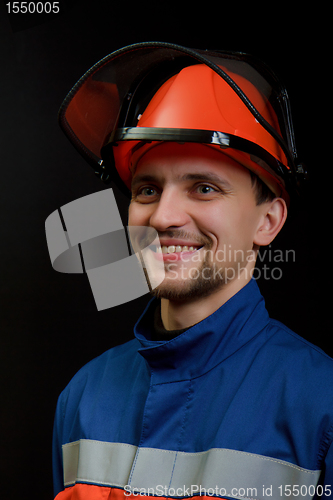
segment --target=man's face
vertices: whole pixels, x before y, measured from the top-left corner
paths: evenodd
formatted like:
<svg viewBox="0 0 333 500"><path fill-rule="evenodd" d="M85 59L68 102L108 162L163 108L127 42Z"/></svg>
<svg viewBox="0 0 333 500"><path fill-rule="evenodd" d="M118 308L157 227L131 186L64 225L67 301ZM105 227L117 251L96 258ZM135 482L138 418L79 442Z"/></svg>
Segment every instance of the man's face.
<svg viewBox="0 0 333 500"><path fill-rule="evenodd" d="M250 272L254 265L254 238L260 218L260 210L257 206L249 172L237 163L220 152L207 146L195 144L178 144L164 143L150 149L140 159L133 174L132 191L132 198L129 210L129 226L148 226L154 228L159 234L161 247L152 252L151 258L164 261L165 279L154 291L155 295L172 300L186 300L210 295Z"/></svg>

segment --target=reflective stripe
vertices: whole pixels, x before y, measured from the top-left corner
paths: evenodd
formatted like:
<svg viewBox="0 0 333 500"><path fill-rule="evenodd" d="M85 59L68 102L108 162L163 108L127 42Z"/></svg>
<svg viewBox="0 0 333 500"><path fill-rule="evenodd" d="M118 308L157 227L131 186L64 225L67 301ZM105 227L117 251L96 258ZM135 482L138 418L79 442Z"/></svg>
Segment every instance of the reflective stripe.
<svg viewBox="0 0 333 500"><path fill-rule="evenodd" d="M281 493L279 486L290 485L303 486L302 499L310 500L313 487L317 484L320 472L305 469L284 461L260 455L232 450L215 448L204 452L190 453L148 448L140 448L122 443L112 443L89 440L82 440L63 445L64 481L65 487L79 482L90 483L124 488L128 493L138 491L144 494L154 494L158 496L191 496L195 494L225 496L239 499L252 498L267 500L267 496L274 500L281 500ZM263 494L263 485L266 489L266 494Z"/></svg>
<svg viewBox="0 0 333 500"><path fill-rule="evenodd" d="M112 443L88 440L81 440L76 442L63 445L64 485L67 486L73 484L77 481L89 482L104 485L124 487L128 483L128 479L136 453L137 447L131 445L120 443Z"/></svg>

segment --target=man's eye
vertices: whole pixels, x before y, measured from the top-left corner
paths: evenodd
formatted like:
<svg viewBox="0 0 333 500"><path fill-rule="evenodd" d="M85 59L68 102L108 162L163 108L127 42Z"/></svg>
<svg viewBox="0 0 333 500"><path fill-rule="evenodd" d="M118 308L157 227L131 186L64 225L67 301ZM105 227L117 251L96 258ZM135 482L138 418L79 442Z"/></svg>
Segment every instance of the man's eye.
<svg viewBox="0 0 333 500"><path fill-rule="evenodd" d="M140 203L153 203L157 200L160 193L158 189L153 186L145 186L139 187L141 186L138 187L133 189L132 192L132 200L136 200Z"/></svg>
<svg viewBox="0 0 333 500"><path fill-rule="evenodd" d="M196 189L199 194L207 194L217 191L214 188L208 185L199 185Z"/></svg>
<svg viewBox="0 0 333 500"><path fill-rule="evenodd" d="M150 187L144 187L138 191L138 195L141 195L149 197L154 196L157 194L156 190L154 188Z"/></svg>

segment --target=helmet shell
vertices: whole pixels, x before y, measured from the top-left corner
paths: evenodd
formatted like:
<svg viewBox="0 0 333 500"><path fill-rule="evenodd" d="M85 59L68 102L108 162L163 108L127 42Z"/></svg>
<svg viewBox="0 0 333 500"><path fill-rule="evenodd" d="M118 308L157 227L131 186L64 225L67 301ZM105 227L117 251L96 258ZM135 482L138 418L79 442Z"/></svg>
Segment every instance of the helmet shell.
<svg viewBox="0 0 333 500"><path fill-rule="evenodd" d="M194 130L213 130L240 137L261 147L281 163L288 164L286 156L278 143L257 120L233 90L219 75L206 65L200 64L186 67L166 81L157 91L142 114L137 117L137 128L166 129L171 131L175 129ZM267 170L251 159L251 155L232 149L228 149L223 152L254 172L262 179L277 196L288 197L285 188L284 182L272 172L268 174ZM118 142L114 149L115 164L120 177L126 185L130 187L133 164L131 159L133 152L137 150L140 141L125 142ZM277 118L269 102L252 83L242 77L238 76L238 81L251 99L256 102L258 110L270 125L279 131L279 126Z"/></svg>

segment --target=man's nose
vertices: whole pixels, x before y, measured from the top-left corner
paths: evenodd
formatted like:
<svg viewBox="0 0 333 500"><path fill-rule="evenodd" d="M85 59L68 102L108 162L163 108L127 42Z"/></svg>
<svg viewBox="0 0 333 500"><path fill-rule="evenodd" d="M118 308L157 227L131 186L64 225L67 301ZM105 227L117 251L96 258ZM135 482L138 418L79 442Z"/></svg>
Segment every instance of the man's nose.
<svg viewBox="0 0 333 500"><path fill-rule="evenodd" d="M174 192L171 188L170 191L163 191L153 213L150 218L150 225L158 231L164 231L168 229L178 227L176 228L182 227L188 223L190 219L190 217L186 210L187 206L186 201L183 197Z"/></svg>

